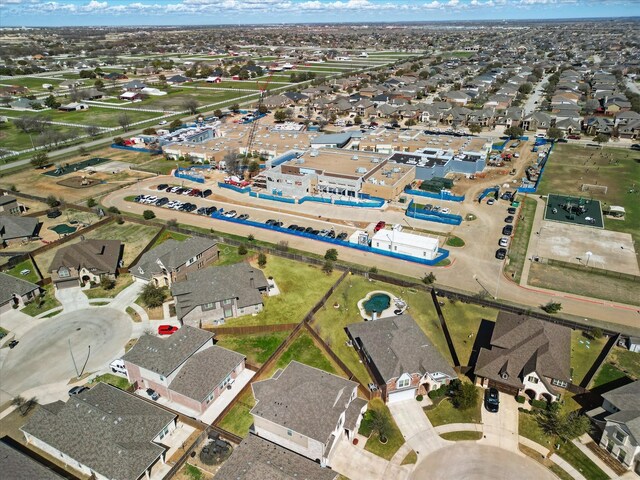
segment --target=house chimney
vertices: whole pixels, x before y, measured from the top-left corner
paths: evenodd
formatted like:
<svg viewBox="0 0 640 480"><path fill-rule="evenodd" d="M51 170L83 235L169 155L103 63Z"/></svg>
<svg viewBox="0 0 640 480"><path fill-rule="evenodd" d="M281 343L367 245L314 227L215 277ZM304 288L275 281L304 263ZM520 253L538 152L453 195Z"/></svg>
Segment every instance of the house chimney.
<svg viewBox="0 0 640 480"><path fill-rule="evenodd" d="M104 244L103 244L99 253L99 255L104 255L106 247Z"/></svg>
<svg viewBox="0 0 640 480"><path fill-rule="evenodd" d="M255 284L254 279L252 276L250 279L250 286L251 288L255 288Z"/></svg>

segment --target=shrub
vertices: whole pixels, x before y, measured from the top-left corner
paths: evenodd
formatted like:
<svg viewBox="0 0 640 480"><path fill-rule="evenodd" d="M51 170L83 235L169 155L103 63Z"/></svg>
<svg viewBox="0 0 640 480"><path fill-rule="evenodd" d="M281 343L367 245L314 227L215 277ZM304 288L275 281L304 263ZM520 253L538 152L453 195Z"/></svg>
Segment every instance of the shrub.
<svg viewBox="0 0 640 480"><path fill-rule="evenodd" d="M119 209L117 207L113 206L112 206L107 209L107 211L110 213L115 214L119 214L121 213Z"/></svg>
<svg viewBox="0 0 640 480"><path fill-rule="evenodd" d="M369 273L372 274L377 274L378 272L378 268L374 266L369 269Z"/></svg>
<svg viewBox="0 0 640 480"><path fill-rule="evenodd" d="M170 228L174 228L178 227L178 223L176 219L171 219L167 221L166 225Z"/></svg>
<svg viewBox="0 0 640 480"><path fill-rule="evenodd" d="M144 210L143 214L143 218L146 220L150 220L155 218L156 217L155 213L151 210Z"/></svg>
<svg viewBox="0 0 640 480"><path fill-rule="evenodd" d="M423 395L417 395L416 397L416 401L421 402L423 399Z"/></svg>
<svg viewBox="0 0 640 480"><path fill-rule="evenodd" d="M546 313L553 314L558 312L562 310L562 304L558 302L555 302L551 301L541 307Z"/></svg>
<svg viewBox="0 0 640 480"><path fill-rule="evenodd" d="M333 272L334 266L333 262L330 260L326 260L323 265L322 267L322 271L327 274L329 274Z"/></svg>
<svg viewBox="0 0 640 480"><path fill-rule="evenodd" d="M515 397L517 398L516 399L517 403L522 404L524 404L526 400L525 396L519 395Z"/></svg>
<svg viewBox="0 0 640 480"><path fill-rule="evenodd" d="M247 240L251 242L255 240L255 238L253 234L250 234L247 236Z"/></svg>
<svg viewBox="0 0 640 480"><path fill-rule="evenodd" d="M530 402L531 406L538 409L543 409L543 410L548 408L548 402L544 400L539 400L531 399Z"/></svg>
<svg viewBox="0 0 640 480"><path fill-rule="evenodd" d="M429 391L428 396L429 398L434 399L440 398L445 396L448 390L448 386L447 385L443 385L437 389L432 389L434 390Z"/></svg>
<svg viewBox="0 0 640 480"><path fill-rule="evenodd" d="M92 198L89 198L87 201L87 206L90 208L95 207L97 204L96 200Z"/></svg>
<svg viewBox="0 0 640 480"><path fill-rule="evenodd" d="M433 272L429 272L428 274L425 274L425 276L421 278L421 280L424 284L429 285L433 284L436 280L436 277Z"/></svg>
<svg viewBox="0 0 640 480"><path fill-rule="evenodd" d="M110 290L114 288L116 283L114 280L108 277L104 277L101 279L100 286L105 290Z"/></svg>
<svg viewBox="0 0 640 480"><path fill-rule="evenodd" d="M243 244L241 244L238 248L238 254L241 255L246 255L248 251L246 246Z"/></svg>
<svg viewBox="0 0 640 480"><path fill-rule="evenodd" d="M258 265L260 268L264 268L266 266L267 262L267 258L265 254L263 253L259 253L258 258Z"/></svg>
<svg viewBox="0 0 640 480"><path fill-rule="evenodd" d="M451 399L455 408L462 409L466 409L470 408L476 404L478 397L478 391L474 385L469 383L464 383L459 381L455 381L451 383L452 391Z"/></svg>
<svg viewBox="0 0 640 480"><path fill-rule="evenodd" d="M162 288L157 286L152 283L146 284L141 293L140 298L145 305L150 308L160 307L163 303L165 298L165 292Z"/></svg>

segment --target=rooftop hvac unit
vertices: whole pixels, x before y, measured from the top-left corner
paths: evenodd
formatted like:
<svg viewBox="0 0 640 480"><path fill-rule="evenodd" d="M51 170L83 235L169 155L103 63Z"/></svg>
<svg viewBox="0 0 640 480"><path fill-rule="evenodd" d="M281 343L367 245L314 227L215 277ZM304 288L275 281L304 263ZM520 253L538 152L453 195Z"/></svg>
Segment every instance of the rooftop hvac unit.
<svg viewBox="0 0 640 480"><path fill-rule="evenodd" d="M392 169L392 172L394 173L398 173L402 170L400 168L396 167Z"/></svg>
<svg viewBox="0 0 640 480"><path fill-rule="evenodd" d="M356 169L356 173L363 174L367 172L367 169L363 167L359 167Z"/></svg>

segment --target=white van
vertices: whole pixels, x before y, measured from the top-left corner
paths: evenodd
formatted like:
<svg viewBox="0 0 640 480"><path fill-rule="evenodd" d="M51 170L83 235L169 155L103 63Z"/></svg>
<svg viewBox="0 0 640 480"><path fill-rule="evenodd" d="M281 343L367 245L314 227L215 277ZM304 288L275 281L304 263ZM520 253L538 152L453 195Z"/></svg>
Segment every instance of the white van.
<svg viewBox="0 0 640 480"><path fill-rule="evenodd" d="M110 363L110 367L113 373L117 373L125 375L127 375L127 371L125 367L124 361L121 359L117 359Z"/></svg>

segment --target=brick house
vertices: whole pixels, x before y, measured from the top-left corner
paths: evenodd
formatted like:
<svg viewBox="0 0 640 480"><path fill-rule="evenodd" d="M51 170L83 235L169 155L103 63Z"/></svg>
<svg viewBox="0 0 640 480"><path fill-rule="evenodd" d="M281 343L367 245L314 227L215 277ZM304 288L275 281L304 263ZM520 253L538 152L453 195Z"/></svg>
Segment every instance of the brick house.
<svg viewBox="0 0 640 480"><path fill-rule="evenodd" d="M48 270L51 274L52 280L56 288L66 288L81 285L88 281L98 283L104 278L115 279L122 255L123 245L119 240L88 239L74 244L58 249Z"/></svg>
<svg viewBox="0 0 640 480"><path fill-rule="evenodd" d="M0 314L8 313L13 307L18 308L35 299L38 295L40 291L40 287L34 283L0 272Z"/></svg>

